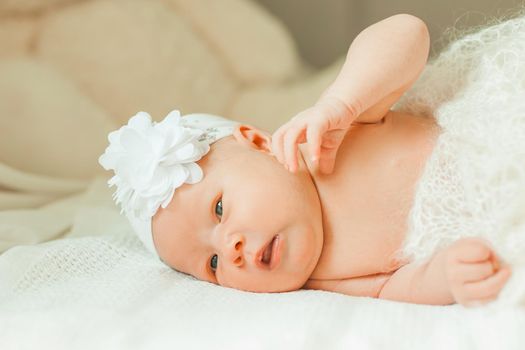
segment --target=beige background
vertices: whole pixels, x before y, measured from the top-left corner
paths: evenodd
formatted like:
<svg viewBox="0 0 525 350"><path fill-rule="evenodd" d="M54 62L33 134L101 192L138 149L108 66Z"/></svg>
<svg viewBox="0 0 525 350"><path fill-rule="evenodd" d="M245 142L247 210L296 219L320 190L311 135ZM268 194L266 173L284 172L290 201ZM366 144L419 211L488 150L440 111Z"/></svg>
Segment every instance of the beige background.
<svg viewBox="0 0 525 350"><path fill-rule="evenodd" d="M309 63L319 67L329 64L340 55L346 53L349 45L354 37L365 27L384 18L397 13L410 13L422 18L428 25L432 39L432 54L438 52L445 42L439 38L446 28L456 24L459 28L484 23L492 17L511 13L525 2L516 0L448 0L440 1L398 0L392 1L378 0L256 0L285 23L296 40L299 51Z"/></svg>
<svg viewBox="0 0 525 350"><path fill-rule="evenodd" d="M106 174L96 161L107 145L107 134L139 111L147 111L158 121L175 108L184 114L203 112L222 115L272 132L299 112L311 106L338 74L349 45L357 33L372 23L396 13L411 13L425 19L434 40L459 17L460 26L484 23L491 17L501 15L517 4L517 0L464 0L437 2L409 1L293 0L0 0L0 207L8 208L40 205L64 193L53 190L44 197L41 189L49 187L49 178L89 180L95 175ZM33 184L26 176L46 176L44 183ZM79 189L75 182L65 190ZM64 180L57 180L61 189ZM434 49L441 44L435 40Z"/></svg>

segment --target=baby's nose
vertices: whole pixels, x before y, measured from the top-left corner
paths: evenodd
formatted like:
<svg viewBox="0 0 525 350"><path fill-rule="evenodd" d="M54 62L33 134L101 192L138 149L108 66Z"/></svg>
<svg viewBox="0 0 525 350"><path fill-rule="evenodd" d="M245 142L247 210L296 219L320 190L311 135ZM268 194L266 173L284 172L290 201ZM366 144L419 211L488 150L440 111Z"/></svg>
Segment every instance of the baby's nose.
<svg viewBox="0 0 525 350"><path fill-rule="evenodd" d="M239 234L233 234L226 239L225 248L224 254L226 259L231 262L236 266L242 266L244 263L243 251L244 249L244 238Z"/></svg>

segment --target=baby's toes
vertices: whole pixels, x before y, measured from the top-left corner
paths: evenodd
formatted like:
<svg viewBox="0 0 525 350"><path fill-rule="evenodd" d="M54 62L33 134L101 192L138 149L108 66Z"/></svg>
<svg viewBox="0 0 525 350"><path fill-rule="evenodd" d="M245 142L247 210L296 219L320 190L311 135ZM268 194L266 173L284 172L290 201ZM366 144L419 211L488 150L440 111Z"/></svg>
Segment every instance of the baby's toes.
<svg viewBox="0 0 525 350"><path fill-rule="evenodd" d="M483 280L477 282L467 283L464 286L465 294L469 300L473 301L493 298L497 296L497 295L504 285L510 276L510 269L507 267L501 269L491 276Z"/></svg>

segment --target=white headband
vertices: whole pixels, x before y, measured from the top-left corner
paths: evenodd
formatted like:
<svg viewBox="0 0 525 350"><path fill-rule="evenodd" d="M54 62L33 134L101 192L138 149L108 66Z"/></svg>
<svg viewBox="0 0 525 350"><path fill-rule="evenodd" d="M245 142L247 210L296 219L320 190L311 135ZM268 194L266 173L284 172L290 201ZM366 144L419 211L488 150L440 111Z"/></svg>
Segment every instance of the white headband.
<svg viewBox="0 0 525 350"><path fill-rule="evenodd" d="M200 181L203 176L202 170L196 162L208 153L211 144L220 139L232 134L234 128L238 123L215 115L195 113L181 117L177 109L167 115L164 120L158 123L152 121L148 113L140 112L131 118L126 125L108 135L109 145L99 159L99 163L107 170L113 170L115 175L108 181L108 185L118 187L112 197L116 203L121 205L121 211L129 220L134 231L150 252L158 255L153 242L151 220L161 205L164 209L169 204L176 189L185 183L194 184Z"/></svg>

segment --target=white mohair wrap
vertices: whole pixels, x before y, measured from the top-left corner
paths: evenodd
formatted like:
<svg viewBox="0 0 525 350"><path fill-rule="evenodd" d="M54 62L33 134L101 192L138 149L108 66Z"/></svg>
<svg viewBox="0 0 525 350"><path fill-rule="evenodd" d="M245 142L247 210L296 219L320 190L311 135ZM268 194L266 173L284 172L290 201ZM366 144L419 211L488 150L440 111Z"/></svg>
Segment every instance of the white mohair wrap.
<svg viewBox="0 0 525 350"><path fill-rule="evenodd" d="M418 115L435 117L442 130L417 186L414 204L409 217L409 231L401 253L414 262L422 262L427 259L439 248L443 248L461 237L472 236L482 237L490 241L499 256L505 261L514 266L513 277L520 280L521 291L513 291L525 297L524 269L525 263L525 17L519 17L487 28L467 36L456 42L429 64L416 84L397 104L395 108Z"/></svg>
<svg viewBox="0 0 525 350"><path fill-rule="evenodd" d="M126 215L134 231L149 251L157 255L152 236L151 220L160 207L166 208L173 196L176 189L184 184L195 184L203 178L203 171L196 162L209 152L211 144L224 137L231 135L234 128L238 123L215 115L196 113L181 117L179 110L173 110L160 122L153 122L149 114L141 111L131 118L127 124L109 134L108 139L110 144L98 161L107 170L113 170L115 174L108 182L109 186L117 186L113 197L116 203L121 205L121 212Z"/></svg>

